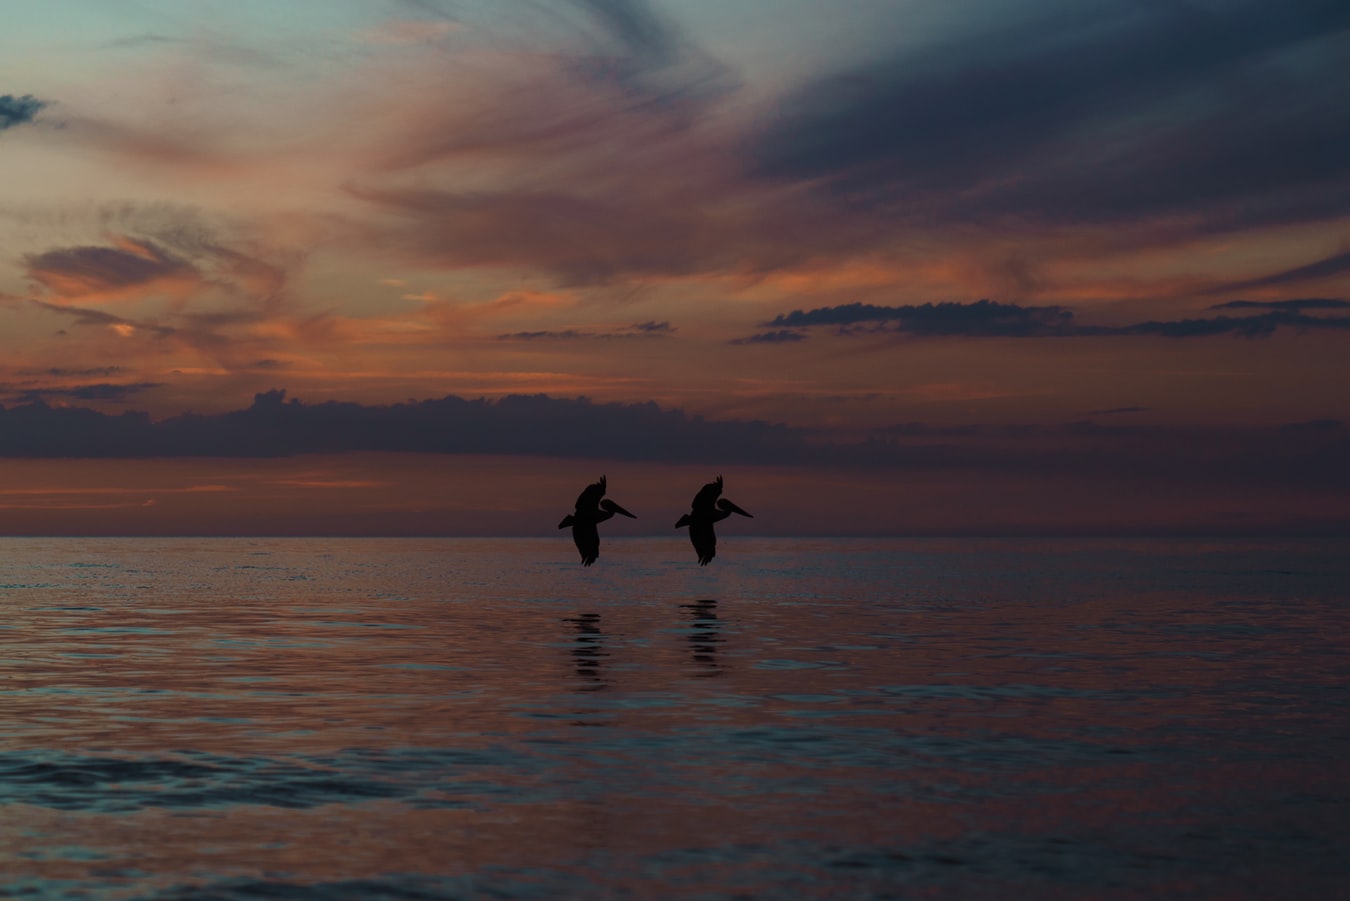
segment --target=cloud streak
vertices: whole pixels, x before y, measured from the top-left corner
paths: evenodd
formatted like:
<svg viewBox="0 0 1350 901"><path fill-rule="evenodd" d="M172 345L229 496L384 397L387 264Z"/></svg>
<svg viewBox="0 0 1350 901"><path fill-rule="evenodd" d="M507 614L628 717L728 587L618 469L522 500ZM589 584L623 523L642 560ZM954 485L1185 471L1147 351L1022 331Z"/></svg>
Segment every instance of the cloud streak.
<svg viewBox="0 0 1350 901"><path fill-rule="evenodd" d="M769 344L784 344L795 343L807 340L807 335L800 331L788 329L780 329L775 331L758 333L748 336L733 339L727 343L737 346Z"/></svg>
<svg viewBox="0 0 1350 901"><path fill-rule="evenodd" d="M14 393L13 399L21 403L31 403L42 402L49 398L67 398L79 401L102 401L125 402L135 395L164 386L163 382L109 383L101 383L56 387L43 387L27 388Z"/></svg>
<svg viewBox="0 0 1350 901"><path fill-rule="evenodd" d="M1235 292L1262 288L1288 285L1334 277L1350 272L1350 250L1302 266L1296 267L1249 280L1224 285L1206 292L1210 294Z"/></svg>
<svg viewBox="0 0 1350 901"><path fill-rule="evenodd" d="M1271 301L1247 301L1243 300L1231 301L1215 305L1208 309L1214 310L1231 309L1258 309L1298 311L1313 309L1324 310L1335 310L1350 309L1350 301L1338 299L1310 298Z"/></svg>
<svg viewBox="0 0 1350 901"><path fill-rule="evenodd" d="M1218 316L1210 318L1144 322L1121 326L1084 325L1077 322L1073 312L1060 306L1023 306L983 300L967 304L951 302L896 306L882 306L857 303L783 313L763 325L771 329L807 329L832 326L844 334L855 332L888 333L917 337L1020 338L1142 336L1182 338L1230 335L1253 338L1268 336L1283 328L1297 332L1317 330L1350 331L1350 317L1310 316L1300 311L1311 308L1340 309L1341 301L1292 301L1283 307L1277 301L1256 306L1275 306L1270 312L1245 316ZM757 343L749 339L740 339L737 343Z"/></svg>
<svg viewBox="0 0 1350 901"><path fill-rule="evenodd" d="M642 323L636 323L621 329L605 331L586 331L571 329L558 331L544 330L509 333L499 335L497 340L510 341L533 341L537 340L570 341L598 339L602 340L625 339L643 339L664 338L672 336L677 330L666 321L649 321Z"/></svg>

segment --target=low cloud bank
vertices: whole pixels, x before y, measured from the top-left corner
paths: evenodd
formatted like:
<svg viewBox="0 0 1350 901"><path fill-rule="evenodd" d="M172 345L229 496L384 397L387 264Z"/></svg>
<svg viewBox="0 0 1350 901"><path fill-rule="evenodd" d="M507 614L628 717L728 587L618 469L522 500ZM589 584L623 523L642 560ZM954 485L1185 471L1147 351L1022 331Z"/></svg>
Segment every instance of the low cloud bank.
<svg viewBox="0 0 1350 901"><path fill-rule="evenodd" d="M1231 486L1236 493L1253 486L1297 488L1314 491L1350 491L1350 426L1334 419L1275 426L1102 425L1089 419L1076 423L946 427L918 423L880 429L862 441L838 442L810 430L760 421L714 421L650 403L596 403L588 400L516 395L494 400L455 397L388 405L330 402L309 404L275 390L257 395L249 408L217 415L184 414L157 421L141 411L111 415L81 407L54 407L40 401L0 409L0 458L165 458L182 457L273 458L299 455L379 452L587 459L680 464L853 467L896 473L978 473L1019 478L1038 475L1210 483ZM1137 407L1097 411L1115 418Z"/></svg>

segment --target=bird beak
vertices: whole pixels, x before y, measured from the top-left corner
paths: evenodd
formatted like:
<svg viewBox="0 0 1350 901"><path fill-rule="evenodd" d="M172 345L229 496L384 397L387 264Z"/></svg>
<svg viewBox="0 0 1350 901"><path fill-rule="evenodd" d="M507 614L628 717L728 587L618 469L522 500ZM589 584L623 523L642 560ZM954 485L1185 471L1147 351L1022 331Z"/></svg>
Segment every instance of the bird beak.
<svg viewBox="0 0 1350 901"><path fill-rule="evenodd" d="M629 518L636 518L636 516L611 500L610 504L614 512Z"/></svg>
<svg viewBox="0 0 1350 901"><path fill-rule="evenodd" d="M739 507L725 498L721 500L720 505L724 508L733 512L749 518L754 518L752 514Z"/></svg>

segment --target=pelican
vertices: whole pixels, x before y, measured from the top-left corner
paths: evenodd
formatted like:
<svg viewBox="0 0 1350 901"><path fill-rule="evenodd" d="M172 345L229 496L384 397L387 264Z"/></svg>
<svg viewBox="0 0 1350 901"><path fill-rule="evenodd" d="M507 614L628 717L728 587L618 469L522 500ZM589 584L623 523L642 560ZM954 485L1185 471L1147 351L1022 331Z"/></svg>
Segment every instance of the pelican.
<svg viewBox="0 0 1350 901"><path fill-rule="evenodd" d="M577 498L574 513L565 516L559 524L559 530L571 526L573 538L581 557L584 566L590 566L597 559L599 552L599 534L597 525L617 514L632 518L637 518L617 503L604 497L607 485L606 479L603 475L598 481L587 486Z"/></svg>
<svg viewBox="0 0 1350 901"><path fill-rule="evenodd" d="M719 475L715 481L704 485L693 499L691 512L682 516L676 524L675 528L689 527L689 537L698 555L700 564L705 566L716 556L716 535L713 525L734 513L753 518L749 513L726 498L720 497L723 489L723 478Z"/></svg>

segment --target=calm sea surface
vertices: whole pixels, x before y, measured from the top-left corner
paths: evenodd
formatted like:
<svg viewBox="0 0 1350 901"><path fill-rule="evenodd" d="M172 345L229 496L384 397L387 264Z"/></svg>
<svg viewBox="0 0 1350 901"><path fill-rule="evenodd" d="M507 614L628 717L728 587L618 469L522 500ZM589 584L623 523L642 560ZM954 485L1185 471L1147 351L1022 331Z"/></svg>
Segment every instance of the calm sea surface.
<svg viewBox="0 0 1350 901"><path fill-rule="evenodd" d="M1350 863L1350 542L764 540L724 536L719 559L702 570L682 540L607 540L597 566L582 570L565 536L552 540L0 539L0 898L940 898L1345 897Z"/></svg>

